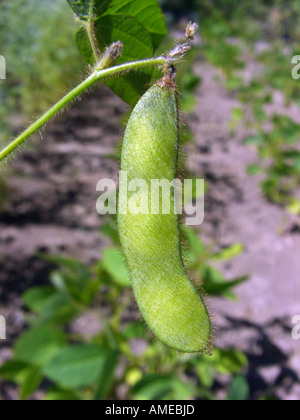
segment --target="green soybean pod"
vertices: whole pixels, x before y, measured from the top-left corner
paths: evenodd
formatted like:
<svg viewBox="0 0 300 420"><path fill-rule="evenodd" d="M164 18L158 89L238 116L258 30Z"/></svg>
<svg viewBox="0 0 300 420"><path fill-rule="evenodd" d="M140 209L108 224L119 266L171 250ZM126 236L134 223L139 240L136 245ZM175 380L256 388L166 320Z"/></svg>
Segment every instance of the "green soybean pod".
<svg viewBox="0 0 300 420"><path fill-rule="evenodd" d="M125 201L130 200L134 193L129 191L126 197L120 192L118 210L118 219L119 233L123 251L126 259L136 300L142 315L150 329L163 343L179 351L188 353L205 352L210 349L211 335L211 323L209 313L201 296L189 278L183 264L181 249L179 218L174 209L168 214L151 214L149 194L152 179L173 181L176 177L179 145L179 128L178 105L176 86L165 78L149 89L136 106L131 115L126 130L122 150L120 185L139 179L146 181L149 190L139 190L139 199L149 204L149 214L132 214L127 208ZM174 204L175 196L173 189L171 200Z"/></svg>

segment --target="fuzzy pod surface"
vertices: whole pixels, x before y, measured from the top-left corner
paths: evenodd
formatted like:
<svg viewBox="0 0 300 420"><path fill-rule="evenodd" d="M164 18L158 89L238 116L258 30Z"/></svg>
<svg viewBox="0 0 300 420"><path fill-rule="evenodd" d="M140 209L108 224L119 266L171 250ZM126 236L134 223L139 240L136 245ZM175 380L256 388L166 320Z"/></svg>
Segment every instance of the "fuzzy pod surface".
<svg viewBox="0 0 300 420"><path fill-rule="evenodd" d="M140 203L148 203L149 214L131 214L130 209L126 212L128 202L138 191L129 191L126 198L123 193L119 195L118 216L119 235L129 271L136 300L142 315L150 329L163 343L179 351L189 353L206 352L210 345L211 333L211 325L209 313L201 296L186 273L182 259L181 250L179 218L174 209L175 194L173 189L170 197L171 205L171 214L151 214L151 181L164 179L170 181L176 179L179 143L179 123L177 94L175 85L160 82L148 90L138 103L132 113L126 129L122 150L120 185L139 179L146 181L148 189L141 188L137 195Z"/></svg>

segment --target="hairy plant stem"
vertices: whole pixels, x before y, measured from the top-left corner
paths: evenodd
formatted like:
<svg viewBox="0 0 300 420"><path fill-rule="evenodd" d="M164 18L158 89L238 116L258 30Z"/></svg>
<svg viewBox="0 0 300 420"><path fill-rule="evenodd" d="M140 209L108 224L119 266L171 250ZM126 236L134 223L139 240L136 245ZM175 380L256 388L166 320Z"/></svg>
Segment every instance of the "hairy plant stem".
<svg viewBox="0 0 300 420"><path fill-rule="evenodd" d="M136 70L152 66L163 66L168 64L170 60L163 56L158 57L132 62L100 70L94 70L92 74L75 88L60 100L41 117L29 127L21 134L0 152L0 162L6 158L28 139L32 135L45 125L47 122L76 98L86 91L96 83L107 77L114 76L132 70Z"/></svg>
<svg viewBox="0 0 300 420"><path fill-rule="evenodd" d="M94 62L97 63L100 57L100 52L97 43L94 31L94 23L92 19L91 19L84 25L86 32L88 36L89 41L92 48L94 58Z"/></svg>

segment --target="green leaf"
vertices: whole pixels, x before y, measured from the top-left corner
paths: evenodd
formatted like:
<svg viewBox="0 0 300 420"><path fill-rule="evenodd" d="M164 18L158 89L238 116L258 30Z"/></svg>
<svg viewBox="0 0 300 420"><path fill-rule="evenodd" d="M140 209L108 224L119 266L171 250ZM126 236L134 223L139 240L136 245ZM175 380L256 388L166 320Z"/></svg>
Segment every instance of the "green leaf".
<svg viewBox="0 0 300 420"><path fill-rule="evenodd" d="M72 258L55 255L49 255L45 256L44 254L43 259L69 271L69 272L77 274L79 277L84 279L89 278L89 271L86 265L84 264L80 261Z"/></svg>
<svg viewBox="0 0 300 420"><path fill-rule="evenodd" d="M166 376L154 374L150 374L145 376L135 385L133 387L131 391L134 400L184 400L191 399L196 391L192 384L188 384L184 383L177 379L171 376Z"/></svg>
<svg viewBox="0 0 300 420"><path fill-rule="evenodd" d="M212 267L208 266L203 266L200 272L202 276L204 282L203 286L207 293L211 295L222 295L225 297L233 299L236 297L230 290L235 287L248 280L248 276L246 276L232 280L233 281L227 281L223 275L220 271Z"/></svg>
<svg viewBox="0 0 300 420"><path fill-rule="evenodd" d="M80 401L81 399L79 395L75 392L67 390L62 389L56 386L52 386L49 390L45 395L44 400L47 401Z"/></svg>
<svg viewBox="0 0 300 420"><path fill-rule="evenodd" d="M35 366L44 366L62 347L66 345L67 341L65 334L61 331L52 327L43 325L44 326L38 326L24 334L18 341L15 347L15 358L23 362L26 362Z"/></svg>
<svg viewBox="0 0 300 420"><path fill-rule="evenodd" d="M41 383L42 379L42 375L39 367L31 366L24 362L17 360L12 360L3 364L0 368L0 375L4 380L8 381L12 381L20 385L20 398L23 400L27 398L33 394L38 388Z"/></svg>
<svg viewBox="0 0 300 420"><path fill-rule="evenodd" d="M153 47L151 37L148 31L133 17L120 15L107 15L104 17L100 18L95 21L95 35L101 50L112 43L120 40L124 46L121 58L116 62L119 64L151 57L153 54ZM148 86L154 74L153 70L140 72L138 76L134 73L130 73L124 76L115 79L107 80L106 83L111 89L125 101L131 105L135 105ZM85 31L81 28L77 33L76 38L77 45L81 54L90 65L93 61L93 54Z"/></svg>
<svg viewBox="0 0 300 420"><path fill-rule="evenodd" d="M93 16L94 14L94 10L95 0L66 0L73 11L82 21L86 21L90 20Z"/></svg>
<svg viewBox="0 0 300 420"><path fill-rule="evenodd" d="M59 324L63 324L68 322L72 319L78 314L78 310L73 306L68 298L59 292L49 297L40 313L40 316L38 320L41 323L50 323L50 322Z"/></svg>
<svg viewBox="0 0 300 420"><path fill-rule="evenodd" d="M147 29L151 36L154 48L157 49L165 35L167 34L167 29L162 11L156 0L113 0L109 2L106 2L100 12L102 16L109 15L126 15L134 17L138 21Z"/></svg>
<svg viewBox="0 0 300 420"><path fill-rule="evenodd" d="M300 200L293 198L291 202L288 206L287 209L291 214L298 215L300 214Z"/></svg>
<svg viewBox="0 0 300 420"><path fill-rule="evenodd" d="M105 400L109 394L114 382L114 375L119 359L119 351L111 351L108 355L104 366L100 373L98 380L99 385L98 390L95 397L95 400Z"/></svg>
<svg viewBox="0 0 300 420"><path fill-rule="evenodd" d="M184 92L181 96L181 105L183 110L187 113L191 113L196 107L198 102L194 94L195 93ZM196 190L195 188L194 190ZM195 198L197 198L196 196Z"/></svg>
<svg viewBox="0 0 300 420"><path fill-rule="evenodd" d="M30 367L27 363L13 359L4 363L0 368L0 375L4 380L9 381L13 381L17 383L22 383L26 377L28 369L30 369Z"/></svg>
<svg viewBox="0 0 300 420"><path fill-rule="evenodd" d="M233 374L240 373L244 368L248 366L248 359L246 355L242 352L234 349L230 350L221 349L217 348L214 352L214 354L210 360L214 365L217 371L223 374L231 375Z"/></svg>
<svg viewBox="0 0 300 420"><path fill-rule="evenodd" d="M62 294L67 297L65 304L71 301L75 301L83 305L86 305L90 303L97 292L99 285L99 281L92 276L87 266L77 260L63 257L51 256L46 259L61 266L61 270L52 272L51 275L51 281L55 288Z"/></svg>
<svg viewBox="0 0 300 420"><path fill-rule="evenodd" d="M187 250L183 249L183 253L189 262L192 265L199 261L199 259L203 258L205 255L205 248L203 243L194 230L183 225L181 228L184 237L187 241L188 242L188 246Z"/></svg>
<svg viewBox="0 0 300 420"><path fill-rule="evenodd" d="M119 238L117 222L114 220L109 220L108 222L104 224L101 228L101 232L107 237L111 239L114 245L120 246L120 242Z"/></svg>
<svg viewBox="0 0 300 420"><path fill-rule="evenodd" d="M50 286L44 286L42 287L37 287L30 289L24 293L23 298L23 300L26 306L32 311L38 313L40 313L48 299L53 296L56 292L54 288Z"/></svg>
<svg viewBox="0 0 300 420"><path fill-rule="evenodd" d="M233 379L233 380L230 386L230 390L228 395L227 400L232 401L243 401L248 400L250 392L249 385L246 378L243 376L238 376Z"/></svg>
<svg viewBox="0 0 300 420"><path fill-rule="evenodd" d="M252 176L258 175L258 174L262 172L262 167L257 164L251 164L247 166L247 173Z"/></svg>
<svg viewBox="0 0 300 420"><path fill-rule="evenodd" d="M130 287L131 285L130 279L123 255L122 256L121 251L115 248L108 248L103 251L103 255L102 264L107 273L111 276L114 282L118 285L122 287Z"/></svg>
<svg viewBox="0 0 300 420"><path fill-rule="evenodd" d="M123 333L124 338L125 338L128 340L136 338L145 338L146 329L145 325L141 322L133 322L129 324L128 324L124 330Z"/></svg>
<svg viewBox="0 0 300 420"><path fill-rule="evenodd" d="M220 252L214 255L213 254L212 260L215 261L227 261L232 259L238 256L244 252L244 245L240 243L236 243L236 244L226 248Z"/></svg>
<svg viewBox="0 0 300 420"><path fill-rule="evenodd" d="M20 400L24 400L31 396L39 387L41 383L43 378L40 368L36 367L31 367L27 372L26 376L20 387Z"/></svg>
<svg viewBox="0 0 300 420"><path fill-rule="evenodd" d="M45 376L63 388L79 388L93 384L98 382L101 375L105 368L107 362L110 356L110 351L107 349L96 345L86 344L81 345L74 345L60 350L52 360L45 366L44 371Z"/></svg>
<svg viewBox="0 0 300 420"><path fill-rule="evenodd" d="M203 359L200 359L196 365L196 369L197 375L202 386L207 387L205 388L210 388L213 386L214 380L214 368L212 363Z"/></svg>
<svg viewBox="0 0 300 420"><path fill-rule="evenodd" d="M265 136L262 134L259 135L250 137L244 139L244 144L249 145L259 145L264 142Z"/></svg>
<svg viewBox="0 0 300 420"><path fill-rule="evenodd" d="M193 94L195 90L203 80L200 77L195 74L193 68L187 68L185 72L182 74L181 78L180 83L182 90L187 91Z"/></svg>
<svg viewBox="0 0 300 420"><path fill-rule="evenodd" d="M31 289L25 293L23 299L28 308L40 315L35 321L35 323L64 323L70 321L78 312L67 295L66 290L62 292L56 290L52 287L46 286ZM55 275L55 273L52 273L52 280Z"/></svg>
<svg viewBox="0 0 300 420"><path fill-rule="evenodd" d="M241 122L244 116L244 110L240 108L236 107L232 109L232 119L233 119L235 123L237 123Z"/></svg>

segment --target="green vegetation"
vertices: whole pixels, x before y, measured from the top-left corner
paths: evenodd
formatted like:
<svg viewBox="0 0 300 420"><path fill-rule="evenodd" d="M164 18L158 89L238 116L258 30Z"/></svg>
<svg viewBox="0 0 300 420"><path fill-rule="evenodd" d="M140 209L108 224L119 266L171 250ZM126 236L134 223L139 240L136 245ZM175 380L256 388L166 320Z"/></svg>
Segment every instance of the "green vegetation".
<svg viewBox="0 0 300 420"><path fill-rule="evenodd" d="M36 0L12 0L1 3L0 26L0 35L1 55L5 56L7 64L7 78L5 82L0 84L0 96L1 100L0 115L1 120L5 122L9 133L11 121L10 117L20 112L31 118L45 110L60 97L79 76L79 72L84 69L84 63L74 44L74 31L76 27L73 16L66 2L61 0L45 0L39 1L38 8ZM6 135L2 131L0 143Z"/></svg>
<svg viewBox="0 0 300 420"><path fill-rule="evenodd" d="M216 398L213 391L216 379L220 374L232 377L233 385L228 390L228 399L248 399L248 390L241 397L239 387L233 386L237 380L243 383L243 389L249 389L245 377L238 375L244 374L248 364L247 357L237 350L215 348L213 357L207 356L196 357L191 356L179 357L175 350L167 349L161 342L155 341L143 321L137 321L137 310L133 305L132 292L126 267L121 254L114 221L109 219L102 231L111 238L114 246L104 251L102 260L90 268L78 261L64 257L50 256L46 258L59 267L52 273L50 285L28 289L22 298L28 310L27 319L30 328L17 341L14 349L13 358L0 368L0 375L4 380L16 382L19 386L21 399L29 398L40 386L43 391L45 400L84 400L114 398L143 399L183 399L198 398L212 400ZM203 244L193 230L185 228L184 231L188 245L186 252L195 279L202 277L204 289L212 295L235 298L231 288L246 280L246 278L227 281L222 274L210 265L213 260L230 260L243 251L240 245L229 248L218 254L208 254ZM46 388L42 378L48 379Z"/></svg>

